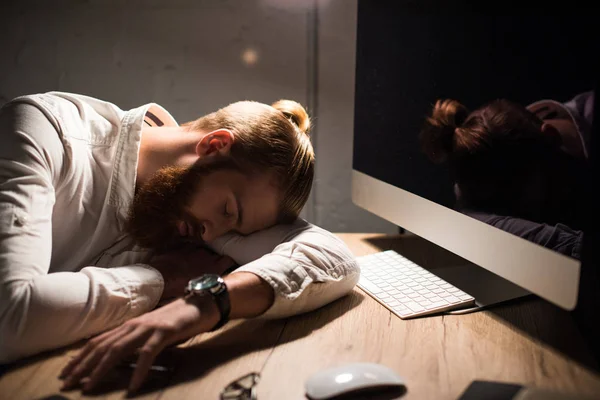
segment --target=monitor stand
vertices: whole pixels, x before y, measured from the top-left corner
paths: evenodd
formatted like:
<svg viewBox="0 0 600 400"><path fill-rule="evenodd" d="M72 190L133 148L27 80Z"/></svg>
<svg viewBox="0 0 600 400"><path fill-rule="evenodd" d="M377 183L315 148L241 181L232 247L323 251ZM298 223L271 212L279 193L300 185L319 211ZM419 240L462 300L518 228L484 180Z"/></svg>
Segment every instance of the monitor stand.
<svg viewBox="0 0 600 400"><path fill-rule="evenodd" d="M432 269L429 271L474 297L477 306L448 312L450 314L464 314L470 312L477 311L507 301L530 295L530 292L495 274L485 269L474 264L466 264L464 265Z"/></svg>

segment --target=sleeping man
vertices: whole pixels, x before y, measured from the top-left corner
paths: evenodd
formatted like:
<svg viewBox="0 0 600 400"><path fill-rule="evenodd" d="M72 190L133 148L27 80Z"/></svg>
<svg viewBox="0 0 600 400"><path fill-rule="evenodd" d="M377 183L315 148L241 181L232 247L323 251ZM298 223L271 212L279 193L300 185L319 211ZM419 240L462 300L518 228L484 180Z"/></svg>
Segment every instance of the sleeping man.
<svg viewBox="0 0 600 400"><path fill-rule="evenodd" d="M4 105L0 111L0 302L0 362L5 363L96 335L62 372L66 388L85 382L84 389L91 389L105 373L125 357L137 352L139 356L130 390L139 388L155 356L165 347L202 332L218 329L232 318L283 317L313 310L348 293L358 281L359 268L348 248L334 235L297 218L310 193L314 171L314 154L308 134L310 123L304 108L294 101L280 100L271 106L249 101L238 102L180 126L164 108L152 103L126 111L108 102L76 94L54 92L20 97Z"/></svg>

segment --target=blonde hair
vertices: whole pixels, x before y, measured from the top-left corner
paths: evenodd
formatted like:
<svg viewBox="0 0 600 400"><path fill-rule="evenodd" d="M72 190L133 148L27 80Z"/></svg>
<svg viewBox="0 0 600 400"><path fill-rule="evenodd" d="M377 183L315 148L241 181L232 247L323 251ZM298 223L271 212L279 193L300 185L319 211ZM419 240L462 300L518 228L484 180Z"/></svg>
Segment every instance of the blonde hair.
<svg viewBox="0 0 600 400"><path fill-rule="evenodd" d="M252 172L260 172L267 171L273 173L282 192L282 201L280 206L279 223L289 223L297 218L309 197L314 175L314 151L309 137L310 119L305 109L299 103L289 100L279 100L270 106L262 103L251 101L242 101L231 104L217 111L185 124L192 130L213 131L219 129L230 129L236 137L231 148L231 157L244 168Z"/></svg>

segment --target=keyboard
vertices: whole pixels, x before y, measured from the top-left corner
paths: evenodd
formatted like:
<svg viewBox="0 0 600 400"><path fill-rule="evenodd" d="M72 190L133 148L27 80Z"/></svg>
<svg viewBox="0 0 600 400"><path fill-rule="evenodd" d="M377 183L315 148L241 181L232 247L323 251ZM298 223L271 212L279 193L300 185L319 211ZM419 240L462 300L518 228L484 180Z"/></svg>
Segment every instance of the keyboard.
<svg viewBox="0 0 600 400"><path fill-rule="evenodd" d="M407 319L476 305L473 297L392 250L380 252L356 258L361 269L361 277L357 285L380 303L402 319Z"/></svg>

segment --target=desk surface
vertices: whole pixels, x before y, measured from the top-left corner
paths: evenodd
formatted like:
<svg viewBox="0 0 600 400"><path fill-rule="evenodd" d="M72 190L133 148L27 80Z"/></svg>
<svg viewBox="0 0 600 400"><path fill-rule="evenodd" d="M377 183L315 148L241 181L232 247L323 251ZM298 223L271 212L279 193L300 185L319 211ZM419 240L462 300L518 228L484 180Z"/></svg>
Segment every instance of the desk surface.
<svg viewBox="0 0 600 400"><path fill-rule="evenodd" d="M304 382L313 373L321 369L349 362L377 362L391 367L406 379L408 391L401 399L456 399L473 379L491 380L517 383L598 397L600 393L600 375L587 365L594 365L569 314L545 302L532 298L473 314L439 316L410 320L401 320L357 288L351 294L315 312L279 321L248 320L230 323L220 332L201 335L165 354L161 362L174 367L173 373L155 373L153 381L140 398L157 399L218 399L220 390L229 382L249 372L261 372L262 378L258 386L258 399L304 399ZM17 363L8 367L0 379L0 399L74 399L83 397L79 391L61 392L57 374L79 347L74 346ZM393 237L374 234L338 234L358 256L392 248L426 267L441 262L450 265L461 262L457 257L414 236ZM108 378L102 393L94 394L89 398L123 398L129 371L123 368Z"/></svg>

